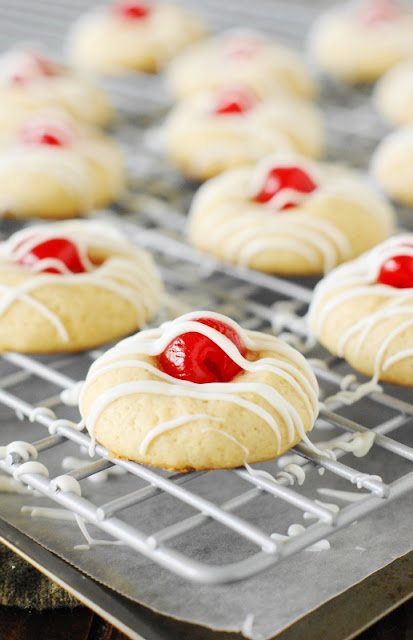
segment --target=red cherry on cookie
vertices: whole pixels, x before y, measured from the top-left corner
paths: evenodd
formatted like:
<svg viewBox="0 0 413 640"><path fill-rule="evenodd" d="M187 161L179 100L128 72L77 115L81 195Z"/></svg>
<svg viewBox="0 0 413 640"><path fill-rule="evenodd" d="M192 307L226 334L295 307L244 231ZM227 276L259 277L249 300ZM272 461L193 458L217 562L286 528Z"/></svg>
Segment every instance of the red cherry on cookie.
<svg viewBox="0 0 413 640"><path fill-rule="evenodd" d="M41 55L35 52L31 52L31 57L34 64L39 72L39 75L47 76L51 77L56 75L56 67Z"/></svg>
<svg viewBox="0 0 413 640"><path fill-rule="evenodd" d="M377 24L389 22L401 16L403 12L403 8L399 3L394 0L371 0L362 7L359 13L359 20L366 26L374 26Z"/></svg>
<svg viewBox="0 0 413 640"><path fill-rule="evenodd" d="M255 100L249 92L241 88L229 88L223 90L217 95L213 111L215 114L226 115L241 114L250 110L255 106Z"/></svg>
<svg viewBox="0 0 413 640"><path fill-rule="evenodd" d="M399 288L413 288L413 256L405 255L400 254L387 259L383 264L381 268L377 279L377 283L383 284Z"/></svg>
<svg viewBox="0 0 413 640"><path fill-rule="evenodd" d="M20 140L23 144L36 145L60 146L63 147L68 146L73 142L74 138L73 132L63 123L57 122L48 122L41 119L38 120L34 120L26 124L20 132Z"/></svg>
<svg viewBox="0 0 413 640"><path fill-rule="evenodd" d="M223 45L223 57L230 59L234 58L237 59L239 58L244 59L249 58L255 55L259 47L258 41L256 39L245 37L234 37L225 41Z"/></svg>
<svg viewBox="0 0 413 640"><path fill-rule="evenodd" d="M10 83L16 85L22 85L35 78L42 77L52 77L57 75L57 68L51 63L36 52L26 52L21 55L23 56L20 64L18 64L18 70L10 78Z"/></svg>
<svg viewBox="0 0 413 640"><path fill-rule="evenodd" d="M150 11L149 6L144 3L129 1L127 0L123 1L119 0L121 1L115 3L112 7L112 11L115 16L123 19L130 20L140 20L145 18L149 15Z"/></svg>
<svg viewBox="0 0 413 640"><path fill-rule="evenodd" d="M86 271L86 270L80 259L78 249L74 243L65 238L52 238L33 246L25 253L19 254L18 263L29 267L35 266L38 261L49 258L53 258L60 261L73 273L81 273ZM57 268L53 267L49 267L41 270L46 273L63 273ZM20 250L23 243L19 243L14 250Z"/></svg>
<svg viewBox="0 0 413 640"><path fill-rule="evenodd" d="M193 382L199 384L219 382L229 382L242 370L215 342L203 335L196 332L187 332L173 339L159 357L159 363L162 370L169 375L176 378ZM231 327L222 321L209 318L199 318L194 321L207 325L218 331L231 340L244 357L246 351L237 332Z"/></svg>
<svg viewBox="0 0 413 640"><path fill-rule="evenodd" d="M300 193L311 193L317 188L317 184L313 180L303 169L293 166L277 167L270 170L267 175L263 185L254 198L256 202L262 203L266 203L278 193L285 189L290 189ZM283 210L296 206L294 202L287 202L280 208Z"/></svg>

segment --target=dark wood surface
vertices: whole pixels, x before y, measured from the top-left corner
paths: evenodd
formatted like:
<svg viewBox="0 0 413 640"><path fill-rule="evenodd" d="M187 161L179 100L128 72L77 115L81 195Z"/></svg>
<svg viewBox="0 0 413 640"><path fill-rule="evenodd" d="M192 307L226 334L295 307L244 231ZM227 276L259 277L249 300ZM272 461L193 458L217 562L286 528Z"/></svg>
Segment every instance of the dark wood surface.
<svg viewBox="0 0 413 640"><path fill-rule="evenodd" d="M68 608L40 611L2 606L0 610L0 640L127 640L126 636L111 625L85 607ZM358 636L356 640L413 640L413 599L401 606ZM168 638L160 627L160 640Z"/></svg>

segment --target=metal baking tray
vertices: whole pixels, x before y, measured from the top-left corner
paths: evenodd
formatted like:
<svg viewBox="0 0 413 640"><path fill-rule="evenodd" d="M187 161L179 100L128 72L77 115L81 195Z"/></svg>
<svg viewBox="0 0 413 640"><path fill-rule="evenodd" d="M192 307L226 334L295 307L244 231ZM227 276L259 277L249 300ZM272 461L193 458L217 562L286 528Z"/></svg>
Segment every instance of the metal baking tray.
<svg viewBox="0 0 413 640"><path fill-rule="evenodd" d="M220 482L228 487L221 498L211 486L211 473L169 474L133 463L109 459L103 447L97 447L97 457L68 473L85 484L87 479L120 467L124 474L121 481L107 480L104 490L96 488L83 498L58 490L53 478L61 473L64 457L90 445L88 436L64 424L51 435L48 430L56 417L76 421L76 413L61 402L61 391L77 385L100 350L69 356L29 357L6 353L0 359L0 410L4 432L34 444L38 452L38 461L46 465L50 476L26 472L21 479L50 501L58 504L160 566L187 580L209 585L245 581L323 539L330 538L365 517L409 495L413 488L413 443L410 435L413 412L412 391L386 385L349 405L343 389L358 390L365 380L360 376L350 379L351 370L344 362L307 343L308 336L302 318L310 302L315 279L278 278L240 268L224 266L190 248L185 242L186 210L196 187L173 172L164 160L157 141L158 128L170 104L161 77L143 76L135 83L123 78L104 81L120 116L112 131L126 153L131 184L127 197L110 211L96 212L96 216L124 228L132 240L151 251L160 266L169 295L169 303L153 322L157 324L177 311L206 308L228 314L245 327L278 333L310 356L321 387L322 400L337 394L336 400L324 407L313 439L321 440L374 430L374 447L367 458L341 457L334 461L314 454L300 444L292 452L301 458L308 480L301 487L293 475L284 473L276 462L259 466L275 475L277 482L241 469L220 472ZM365 169L372 150L386 129L370 106L366 90L344 90L323 80L321 98L327 125L328 157ZM308 24L328 3L285 3L262 0L253 6L245 0L222 7L216 0L184 3L205 17L215 31L241 23L252 24L288 44L301 48ZM91 580L87 588L71 586L72 570L37 544L29 524L24 530L8 508L0 534L6 543L126 631L151 638L150 630L143 634L141 613L134 617L128 604L122 609L118 595L111 597ZM38 41L58 53L68 23L85 8L85 2L55 3L45 0L36 3L36 13L27 1L3 0L0 10L2 43L5 48L17 40ZM348 503L335 514L315 497L321 485L344 491L363 490L363 499ZM148 518L143 530L135 523L142 508L146 514L159 499L169 500L179 519ZM271 535L274 525L285 531L297 513L314 515L311 525L278 543ZM12 445L0 467L12 476L25 462ZM269 505L276 499L283 505L274 522L268 519ZM20 225L2 220L0 231L5 238ZM357 622L359 628L392 607L383 604L379 611L370 611L368 620ZM410 212L399 210L400 225L413 229ZM409 595L408 586L393 602L392 606ZM195 535L201 541L193 548L185 542ZM208 544L210 537L223 543L211 550Z"/></svg>

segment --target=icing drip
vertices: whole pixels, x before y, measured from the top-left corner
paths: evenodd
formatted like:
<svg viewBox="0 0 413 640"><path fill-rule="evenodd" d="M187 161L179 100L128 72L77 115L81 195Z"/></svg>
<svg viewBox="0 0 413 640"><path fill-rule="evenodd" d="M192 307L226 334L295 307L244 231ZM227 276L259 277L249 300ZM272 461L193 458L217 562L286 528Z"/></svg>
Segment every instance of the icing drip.
<svg viewBox="0 0 413 640"><path fill-rule="evenodd" d="M44 518L57 520L68 521L76 521L76 517L74 513L65 509L57 508L38 507L26 505L21 507L21 513L30 515L32 517Z"/></svg>
<svg viewBox="0 0 413 640"><path fill-rule="evenodd" d="M339 506L334 503L327 503L317 499L313 501L320 506L327 509L333 513L333 514L337 514L340 510ZM316 515L310 512L304 512L303 517L305 519L317 519Z"/></svg>
<svg viewBox="0 0 413 640"><path fill-rule="evenodd" d="M61 392L60 396L61 402L67 406L78 406L80 394L84 381L80 381L71 388L65 389Z"/></svg>
<svg viewBox="0 0 413 640"><path fill-rule="evenodd" d="M10 443L6 446L0 447L0 458L5 458L14 454L18 456L26 463L30 458L36 459L38 455L37 449L30 443L23 441L15 441Z"/></svg>
<svg viewBox="0 0 413 640"><path fill-rule="evenodd" d="M51 491L54 492L60 490L64 492L70 492L75 494L81 497L81 488L79 482L74 478L68 475L61 475L52 480L50 487Z"/></svg>
<svg viewBox="0 0 413 640"><path fill-rule="evenodd" d="M13 471L13 478L18 479L21 475L28 474L39 474L45 477L49 477L49 473L47 468L42 464L38 462L32 461L22 463L18 468Z"/></svg>
<svg viewBox="0 0 413 640"><path fill-rule="evenodd" d="M267 384L243 382L239 375L236 382L212 383L198 385L191 382L174 378L147 362L140 361L138 354L157 357L173 339L187 332L194 332L204 335L219 346L242 370L251 372L266 371L274 373L289 384L304 403L313 421L318 413L317 386L314 375L301 355L275 337L252 331L242 330L234 321L217 313L203 311L189 313L156 329L149 329L120 342L92 364L80 396L80 410L84 416L83 399L89 385L107 372L128 368L146 371L155 376L155 380L136 380L115 385L97 397L88 411L87 426L93 440L95 426L105 408L119 398L140 393L164 396L195 398L202 400L222 400L241 407L259 417L272 429L279 449L281 438L277 419L268 411L252 400L246 399L239 394L255 395L264 400L286 424L289 441L293 441L297 433L314 451L314 446L305 433L303 421L295 408L275 389ZM232 341L218 331L194 320L204 317L211 318L225 323L238 332L247 351L257 352L267 350L274 352L274 357L250 361L243 357ZM149 443L166 431L200 418L199 414L182 416L178 419L157 425L149 431L141 447L141 453L145 452ZM207 414L206 419L220 422L219 418Z"/></svg>
<svg viewBox="0 0 413 640"><path fill-rule="evenodd" d="M369 496L371 494L365 493L358 493L339 490L332 489L328 488L321 488L317 490L320 494L343 500L349 502L356 502L361 500Z"/></svg>
<svg viewBox="0 0 413 640"><path fill-rule="evenodd" d="M277 541L283 542L287 540L292 537L299 535L305 532L305 528L299 524L291 524L288 529L287 535L283 535L278 533L271 534L271 538ZM330 544L328 540L322 539L311 545L305 548L306 551L321 551L330 549Z"/></svg>
<svg viewBox="0 0 413 640"><path fill-rule="evenodd" d="M31 494L32 490L26 487L20 482L12 477L0 475L0 492L4 493Z"/></svg>
<svg viewBox="0 0 413 640"><path fill-rule="evenodd" d="M376 353L370 390L376 390L375 386L381 374L393 364L412 356L413 350L409 344L406 349L400 349L386 358L386 351L393 346L396 340L400 335L413 327L413 288L400 289L377 283L377 278L383 263L390 258L401 254L413 257L413 234L403 234L389 239L352 262L339 267L316 286L313 301L309 309L308 320L317 335L321 335L330 314L343 304L353 300L357 305L357 299L375 296L383 301L366 316L354 322L343 333L337 343L337 355L344 357L347 345L352 336L357 336L356 355L360 353L367 341L372 330L383 321L389 318L404 316L397 326L387 334ZM325 296L330 298L326 303L321 302Z"/></svg>
<svg viewBox="0 0 413 640"><path fill-rule="evenodd" d="M155 306L160 293L160 284L149 256L137 249L133 249L110 228L101 223L97 224L84 222L82 223L64 223L27 228L15 234L0 247L0 269L28 274L32 271L16 263L15 254L19 255L19 251L26 251L36 237L37 244L57 235L71 241L79 247L79 253L84 265L93 270L82 273L47 274L43 273L30 277L18 285L12 286L0 285L0 291L3 295L0 301L0 317L16 302L22 301L36 309L49 322L54 326L62 341L66 342L70 339L62 320L44 304L30 294L44 287L56 285L70 287L88 285L113 292L121 298L129 302L135 310L139 327L144 323L147 311ZM122 252L123 256L110 256L99 266L93 265L87 256L88 248ZM66 266L59 259L55 263L62 272Z"/></svg>
<svg viewBox="0 0 413 640"><path fill-rule="evenodd" d="M78 525L88 544L79 545L75 545L74 550L89 550L93 546L118 545L126 545L126 543L120 540L106 540L96 539L91 536L87 530L85 522L79 515L75 514L75 518Z"/></svg>

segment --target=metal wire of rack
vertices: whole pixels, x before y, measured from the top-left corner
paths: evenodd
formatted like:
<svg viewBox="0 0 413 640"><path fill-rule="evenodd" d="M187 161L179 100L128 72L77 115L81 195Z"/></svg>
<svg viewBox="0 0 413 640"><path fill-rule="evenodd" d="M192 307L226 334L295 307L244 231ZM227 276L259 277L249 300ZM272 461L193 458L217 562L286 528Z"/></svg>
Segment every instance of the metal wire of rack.
<svg viewBox="0 0 413 640"><path fill-rule="evenodd" d="M294 478L279 473L276 463L263 466L275 476L275 481L262 474L240 469L222 471L232 492L221 500L208 494L209 473L168 474L130 462L111 459L103 447L97 445L95 459L65 473L85 486L85 480L111 468L121 468L129 478L121 483L123 491L109 500L81 496L59 487L59 467L68 443L90 449L89 435L76 429L76 417L61 401L61 391L77 385L98 353L94 351L76 356L38 358L3 353L0 368L0 405L11 410L6 417L18 414L23 420L18 429L32 446L26 447L10 442L5 448L0 468L86 522L180 576L203 583L216 584L244 579L327 537L413 489L413 449L406 435L413 416L413 405L406 392L397 388L373 391L349 408L339 399L329 408L322 408L320 422L332 426L334 434L375 432L373 451L380 450L380 461L384 455L391 473L382 480L374 472L377 465L373 454L355 465L341 461L341 451L335 460L314 453L301 444L291 451L306 462L301 468L312 478L331 479L334 486L365 489L361 499L334 512L307 492L306 485L290 485ZM300 321L311 299L311 282L277 278L249 270L221 265L189 248L185 242L185 207L194 188L173 175L149 142L148 131L156 127L167 106L159 79L147 78L133 86L123 81L109 81L108 86L120 111L120 126L114 132L127 153L132 177L130 197L118 207L116 219L111 212L102 216L127 230L136 243L151 250L157 258L171 298L176 298L183 308L213 308L231 316L245 326L272 332L279 301L294 301L298 313L283 324L282 330L295 339L307 336ZM366 117L362 93L352 94L352 125L348 122L349 104L336 87L327 100L328 127L331 133L330 155L349 147L353 163L363 167L381 129L370 112ZM53 11L48 0L37 3L38 16L25 17L25 3L8 0L2 5L8 39L41 37L51 48L56 47L67 21L84 7L83 3L54 3ZM216 0L207 0L202 9L217 29L230 26L235 19L252 20L257 27L264 26L275 4L262 0L258 11L245 1L218 13ZM307 354L314 359L314 366L324 398L340 390L350 371L346 365L316 347ZM274 31L288 42L300 42L304 28L320 6L303 11L303 3L295 3L293 8L278 2L281 16ZM177 500L183 507L183 517L176 520L153 522L149 532L136 526L137 512L161 498ZM207 561L185 554L185 537L195 531L202 541L202 530L210 531L212 525L225 542L224 559L211 553ZM278 539L271 534L276 523L268 519L267 505L276 498L285 508L276 524L285 530L297 514L313 517L315 522L297 534ZM31 440L30 433L33 422L42 428ZM232 558L231 547L242 549L242 557ZM147 117L148 105L155 106L155 114ZM39 392L47 383L48 393L42 397ZM26 466L36 459L43 467ZM4 223L2 231L7 234L11 229ZM141 107L136 116L137 101Z"/></svg>
<svg viewBox="0 0 413 640"><path fill-rule="evenodd" d="M246 489L220 504L191 492L191 481L201 475L196 473L170 475L129 462L111 459L103 447L97 445L98 460L68 472L68 476L81 480L114 465L143 480L145 485L138 490L133 489L106 503L100 504L59 488L55 478L46 477L44 469L31 471L26 462L34 457L22 455L19 444L10 443L0 464L3 469L112 536L167 568L189 579L206 583L220 583L246 578L348 525L413 488L413 470L387 483L364 471L362 464L356 467L315 454L302 444L295 447L292 451L307 460L306 469L321 468L367 491L363 499L343 508L336 514L290 485L288 477L280 477L273 481L267 477L240 469L224 472L236 476L248 485ZM74 387L78 381L65 373L64 361L48 362L17 354L3 354L2 360L19 368L19 372L0 379L0 402L30 420L34 420L51 431L47 436L31 442L36 450L35 458L41 462L44 451L53 449L55 457L59 457L59 449L66 439L86 448L90 447L90 436L78 431L73 421L66 422L51 413L61 402L58 392L43 400L37 400L36 406L9 390L25 376L34 376L52 383L58 390ZM222 525L238 536L254 545L255 551L248 548L244 558L228 564L217 564L191 559L167 544L178 536L184 536L189 530L208 524L211 520ZM263 494L277 498L316 518L316 522L295 536L277 543L260 524L240 517L236 512L245 504L258 498L262 500ZM138 508L143 502L155 499L161 492L173 496L197 512L160 529L155 528L147 533L129 525L122 517L123 509ZM375 445L394 456L413 462L413 448L392 438L388 434L407 425L413 414L413 404L389 394L376 393L369 399L395 410L396 415L375 425ZM268 309L248 300L244 290L257 293L256 274L240 273L235 268L244 296L234 295L241 317L268 324ZM174 262L177 246L185 254L187 247L177 241L165 243L164 233L154 230L146 232L134 227L130 230L147 245L151 242L164 250L164 271L171 274L169 248ZM202 269L202 261L191 261L190 274L202 290L202 272L205 282L216 282L216 276L226 277L234 289L234 273L228 274L217 265L213 271ZM334 411L322 409L321 418L345 431L366 432L367 427ZM272 293L293 296L298 292L300 302L307 297L305 288L297 285L288 291L283 280L270 278L265 280ZM340 388L343 376L328 370L320 369L329 382ZM87 367L96 352L80 356ZM231 303L226 293L218 304L219 309ZM213 291L225 291L227 287L220 285ZM193 252L189 250L188 260L194 258ZM68 357L68 365L72 365L73 357Z"/></svg>

